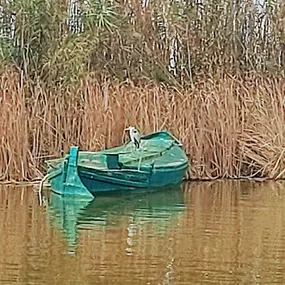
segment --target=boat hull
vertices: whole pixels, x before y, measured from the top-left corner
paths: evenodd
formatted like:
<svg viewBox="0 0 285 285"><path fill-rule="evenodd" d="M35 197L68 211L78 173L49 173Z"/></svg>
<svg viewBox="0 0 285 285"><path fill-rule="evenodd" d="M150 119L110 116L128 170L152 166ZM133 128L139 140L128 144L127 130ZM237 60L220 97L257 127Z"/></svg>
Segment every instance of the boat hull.
<svg viewBox="0 0 285 285"><path fill-rule="evenodd" d="M99 194L116 191L129 190L141 188L154 188L163 187L180 184L183 180L185 176L187 169L187 165L182 165L181 167L174 169L160 169L154 170L149 179L136 184L132 181L128 181L126 180L118 182L108 181L103 177L99 177L95 175L94 171L91 170L82 172L81 173L79 169L79 177L83 185L87 188L90 193L95 196ZM53 191L57 193L62 194L62 182L63 180L62 175L60 173L51 180L51 187ZM137 174L139 177L140 173Z"/></svg>
<svg viewBox="0 0 285 285"><path fill-rule="evenodd" d="M64 158L49 162L48 178L51 185L51 189L55 192L64 195L76 195L85 196L92 199L96 195L109 192L126 190L163 187L180 184L185 177L188 166L188 159L182 148L180 143L169 133L161 131L144 137L144 149L140 151L133 151L131 144L99 152L87 152L79 151L76 146L71 147L69 154Z"/></svg>

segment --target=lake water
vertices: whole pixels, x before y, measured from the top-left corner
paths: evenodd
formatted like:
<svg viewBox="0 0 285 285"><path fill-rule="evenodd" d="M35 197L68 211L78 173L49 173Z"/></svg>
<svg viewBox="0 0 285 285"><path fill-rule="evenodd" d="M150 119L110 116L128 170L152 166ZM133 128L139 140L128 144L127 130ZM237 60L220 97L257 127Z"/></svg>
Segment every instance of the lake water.
<svg viewBox="0 0 285 285"><path fill-rule="evenodd" d="M37 194L32 187L24 187L0 186L0 285L23 284L133 284L267 284L285 284L285 182L269 182L215 181L183 184L180 188L157 191L96 198L92 203L66 200L46 192L44 205L40 205Z"/></svg>

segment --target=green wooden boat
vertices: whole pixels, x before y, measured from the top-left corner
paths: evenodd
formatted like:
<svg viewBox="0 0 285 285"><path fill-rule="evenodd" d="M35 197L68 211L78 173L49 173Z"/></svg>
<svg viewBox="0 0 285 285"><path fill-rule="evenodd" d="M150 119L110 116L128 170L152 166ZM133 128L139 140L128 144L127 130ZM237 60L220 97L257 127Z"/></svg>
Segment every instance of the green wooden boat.
<svg viewBox="0 0 285 285"><path fill-rule="evenodd" d="M64 195L78 195L93 198L95 195L112 191L141 188L149 188L180 184L184 177L188 166L188 159L184 151L180 142L170 133L166 131L160 131L146 135L141 138L141 148L137 150L132 142L113 148L97 152L79 151L77 146L72 146L68 155L62 158L47 161L48 168L48 172L47 176L51 186L52 191Z"/></svg>

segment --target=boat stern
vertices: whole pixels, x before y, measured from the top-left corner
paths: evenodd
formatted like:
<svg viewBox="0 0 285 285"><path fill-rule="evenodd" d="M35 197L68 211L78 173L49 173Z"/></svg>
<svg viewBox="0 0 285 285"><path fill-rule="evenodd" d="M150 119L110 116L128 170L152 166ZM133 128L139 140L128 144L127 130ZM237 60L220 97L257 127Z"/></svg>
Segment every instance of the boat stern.
<svg viewBox="0 0 285 285"><path fill-rule="evenodd" d="M94 197L90 192L84 185L81 180L78 173L78 156L79 150L77 146L72 146L69 153L61 162L56 165L56 167L52 167L50 163L49 168L48 179L51 185L52 191L64 196L71 196L69 195L78 196L82 198L93 199Z"/></svg>

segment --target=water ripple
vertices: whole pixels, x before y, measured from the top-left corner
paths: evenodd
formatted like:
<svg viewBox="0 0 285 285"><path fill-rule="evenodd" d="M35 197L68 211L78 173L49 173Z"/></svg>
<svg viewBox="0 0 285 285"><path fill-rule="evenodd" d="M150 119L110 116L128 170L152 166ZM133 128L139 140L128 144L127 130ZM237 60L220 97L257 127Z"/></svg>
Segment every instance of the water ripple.
<svg viewBox="0 0 285 285"><path fill-rule="evenodd" d="M133 284L178 285L187 284L285 284L285 219L284 210L285 200L284 183L267 182L263 183L236 181L213 182L185 184L181 189L105 197L100 197L92 202L68 201L57 196L47 195L48 204L44 207L38 205L37 197L32 189L25 188L5 187L0 188L0 284L56 284Z"/></svg>

